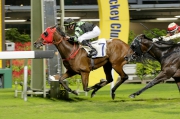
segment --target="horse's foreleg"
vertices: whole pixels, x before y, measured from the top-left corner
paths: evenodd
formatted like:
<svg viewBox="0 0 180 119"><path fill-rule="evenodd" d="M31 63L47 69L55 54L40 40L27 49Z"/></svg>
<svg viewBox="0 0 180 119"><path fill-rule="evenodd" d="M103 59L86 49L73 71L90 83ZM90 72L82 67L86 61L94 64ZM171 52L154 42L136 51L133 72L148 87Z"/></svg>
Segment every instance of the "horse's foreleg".
<svg viewBox="0 0 180 119"><path fill-rule="evenodd" d="M81 76L82 80L83 90L87 92L88 91L89 91L87 87L88 87L89 77L89 72L81 72Z"/></svg>
<svg viewBox="0 0 180 119"><path fill-rule="evenodd" d="M65 73L60 77L59 81L60 85L61 83L62 85L67 91L72 93L76 95L77 95L79 94L75 91L73 91L62 81L65 79L75 75L76 74L67 70L66 73Z"/></svg>
<svg viewBox="0 0 180 119"><path fill-rule="evenodd" d="M180 77L173 77L177 85L179 91L180 93Z"/></svg>
<svg viewBox="0 0 180 119"><path fill-rule="evenodd" d="M81 72L82 82L83 86L83 90L87 92L92 89L94 89L92 93L91 92L91 97L93 97L94 96L96 91L105 85L104 84L104 83L107 84L106 82L108 81L103 82L105 81L95 84L94 86L93 86L89 88L88 87L89 77L89 73L87 72Z"/></svg>
<svg viewBox="0 0 180 119"><path fill-rule="evenodd" d="M141 94L143 92L149 88L150 88L155 85L159 83L160 82L162 81L160 80L154 79L154 80L149 82L145 87L138 91L130 95L129 97L134 98L136 97L134 96L137 96Z"/></svg>
<svg viewBox="0 0 180 119"><path fill-rule="evenodd" d="M138 91L130 95L131 98L135 98L135 96L139 95L143 92L149 88L150 88L159 83L170 78L174 73L170 71L167 73L167 71L162 72L164 71L160 72L157 77L148 83L145 87Z"/></svg>

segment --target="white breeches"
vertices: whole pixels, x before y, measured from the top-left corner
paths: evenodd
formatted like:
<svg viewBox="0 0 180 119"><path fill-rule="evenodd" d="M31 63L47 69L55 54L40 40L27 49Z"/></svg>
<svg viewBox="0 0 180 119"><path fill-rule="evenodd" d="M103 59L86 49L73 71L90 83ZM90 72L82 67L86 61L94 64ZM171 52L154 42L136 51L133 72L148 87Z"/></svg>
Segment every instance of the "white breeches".
<svg viewBox="0 0 180 119"><path fill-rule="evenodd" d="M87 32L82 35L78 38L78 42L80 42L80 43L84 40L89 40L93 38L95 38L99 36L101 31L100 30L98 26L95 26L92 31Z"/></svg>

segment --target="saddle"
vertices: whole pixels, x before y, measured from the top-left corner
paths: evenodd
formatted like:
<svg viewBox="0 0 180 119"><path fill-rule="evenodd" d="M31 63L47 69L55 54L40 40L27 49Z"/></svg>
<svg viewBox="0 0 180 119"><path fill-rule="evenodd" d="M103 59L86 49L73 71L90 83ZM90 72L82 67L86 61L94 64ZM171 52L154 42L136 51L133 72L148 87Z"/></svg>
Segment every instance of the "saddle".
<svg viewBox="0 0 180 119"><path fill-rule="evenodd" d="M99 39L95 41L91 42L91 44L97 51L98 52L97 55L92 57L93 58L103 57L106 56L106 46L107 42L106 44L106 39L102 38L103 39ZM87 46L81 46L84 50L85 48L85 50L87 53L88 55L90 50L91 52L91 48Z"/></svg>

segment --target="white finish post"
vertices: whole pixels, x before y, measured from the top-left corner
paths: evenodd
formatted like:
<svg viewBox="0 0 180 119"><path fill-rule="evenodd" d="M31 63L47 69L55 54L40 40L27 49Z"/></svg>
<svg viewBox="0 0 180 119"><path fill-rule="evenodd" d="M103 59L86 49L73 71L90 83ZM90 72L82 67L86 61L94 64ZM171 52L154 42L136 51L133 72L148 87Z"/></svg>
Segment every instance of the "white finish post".
<svg viewBox="0 0 180 119"><path fill-rule="evenodd" d="M64 32L65 32L64 23L65 10L64 9L64 0L60 0L60 7L61 15L61 19L60 24L61 22L61 29L62 27ZM62 61L61 63L61 67L62 66L60 75L61 74L62 74L66 72L66 68L64 66Z"/></svg>
<svg viewBox="0 0 180 119"><path fill-rule="evenodd" d="M28 74L28 70L27 66L28 65L24 66L24 79L23 92L24 101L27 101L27 82Z"/></svg>
<svg viewBox="0 0 180 119"><path fill-rule="evenodd" d="M16 98L18 94L18 90L17 86L18 84L16 80L15 82L15 96Z"/></svg>
<svg viewBox="0 0 180 119"><path fill-rule="evenodd" d="M43 25L48 24L46 22L46 20L45 11L46 13L45 8L44 10L46 0L42 0L44 1L41 1L41 11L42 15L41 13L42 17L42 31L46 30L45 29L45 26ZM46 59L43 59L43 75L42 73L43 77L43 80L42 78L43 82L43 90L42 88L43 92L43 96L45 99L46 95L46 65L45 67L46 63ZM43 46L43 51L45 51L45 46Z"/></svg>

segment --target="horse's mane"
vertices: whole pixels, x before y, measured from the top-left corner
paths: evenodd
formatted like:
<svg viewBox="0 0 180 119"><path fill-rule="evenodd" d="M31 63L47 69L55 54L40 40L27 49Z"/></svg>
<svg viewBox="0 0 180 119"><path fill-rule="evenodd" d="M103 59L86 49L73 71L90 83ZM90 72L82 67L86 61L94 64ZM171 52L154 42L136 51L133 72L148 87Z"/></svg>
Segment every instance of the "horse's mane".
<svg viewBox="0 0 180 119"><path fill-rule="evenodd" d="M65 37L66 36L65 32L63 32L62 28L58 26L56 28L58 32L59 32L61 36Z"/></svg>
<svg viewBox="0 0 180 119"><path fill-rule="evenodd" d="M66 37L66 35L64 31L63 33L62 27L57 26L56 28L59 33L62 37ZM67 41L73 45L75 43L79 45L79 43L77 42L75 42Z"/></svg>

